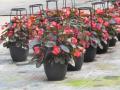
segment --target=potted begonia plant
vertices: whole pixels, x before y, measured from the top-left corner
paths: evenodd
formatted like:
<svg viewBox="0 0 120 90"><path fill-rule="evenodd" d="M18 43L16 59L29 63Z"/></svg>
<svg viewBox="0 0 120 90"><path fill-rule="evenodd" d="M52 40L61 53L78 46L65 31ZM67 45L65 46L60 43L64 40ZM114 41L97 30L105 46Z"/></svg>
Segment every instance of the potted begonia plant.
<svg viewBox="0 0 120 90"><path fill-rule="evenodd" d="M18 17L14 17L10 22L11 23L7 23L1 28L3 28L3 32L1 34L1 39L4 43L3 42L3 46L9 48L12 59L14 62L19 62L24 61L26 60L28 55L29 48L28 44L29 46L29 31L27 29L26 24L25 26L26 21L26 17L23 16L20 20Z"/></svg>
<svg viewBox="0 0 120 90"><path fill-rule="evenodd" d="M40 23L42 23L40 27L39 28L39 32L41 32L41 35L37 35L40 36L39 40L39 44L35 45L33 48L35 54L33 58L34 61L36 61L36 65L37 67L41 66L42 63L44 63L44 66L45 72L47 76L48 80L60 80L64 79L64 78L66 74L68 62L69 63L73 64L75 58L79 58L85 50L84 49L77 41L77 39L75 35L75 30L77 30L77 29L71 26L68 22L69 22L68 18L70 14L71 13L67 13L66 15L66 11L69 12L68 9L69 8L65 8L68 10L62 10L61 13L61 17L59 17L59 20L61 21L57 22L56 20L49 20L48 18L44 18L44 20Z"/></svg>

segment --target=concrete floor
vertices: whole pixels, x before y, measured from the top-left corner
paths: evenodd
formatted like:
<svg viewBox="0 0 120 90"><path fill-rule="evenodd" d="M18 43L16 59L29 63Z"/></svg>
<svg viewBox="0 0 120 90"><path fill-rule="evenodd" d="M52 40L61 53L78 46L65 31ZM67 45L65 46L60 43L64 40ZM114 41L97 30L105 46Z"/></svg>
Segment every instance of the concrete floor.
<svg viewBox="0 0 120 90"><path fill-rule="evenodd" d="M116 47L110 48L109 49L108 53L99 55L96 56L96 60L94 62L88 63L84 63L84 64L81 71L69 72L67 74L65 80L61 81L47 81L47 77L45 75L44 71L43 66L39 68L36 68L34 64L30 64L29 66L28 62L31 58L31 53L29 56L28 61L20 63L13 63L10 56L9 51L8 49L2 47L2 45L0 45L0 90L49 90L47 89L52 90L120 90L120 42L117 42L117 43ZM32 53L32 50L29 52Z"/></svg>

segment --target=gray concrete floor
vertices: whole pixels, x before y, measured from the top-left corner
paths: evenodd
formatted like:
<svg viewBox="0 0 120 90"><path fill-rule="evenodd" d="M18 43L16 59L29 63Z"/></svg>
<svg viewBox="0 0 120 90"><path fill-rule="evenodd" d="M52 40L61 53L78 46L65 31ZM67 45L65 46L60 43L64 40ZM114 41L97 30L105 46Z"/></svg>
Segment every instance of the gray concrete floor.
<svg viewBox="0 0 120 90"><path fill-rule="evenodd" d="M110 48L109 49L108 53L99 55L96 56L96 60L94 62L88 63L84 63L81 71L69 72L68 71L65 80L61 81L47 81L47 77L45 75L44 70L42 65L40 68L36 68L35 65L36 64L27 64L28 62L31 58L31 53L29 56L28 61L20 63L13 63L9 53L9 50L5 48L2 47L2 45L0 45L0 90L49 90L47 89L52 90L120 90L120 42L117 42L117 43L116 47ZM32 50L29 52L32 53Z"/></svg>

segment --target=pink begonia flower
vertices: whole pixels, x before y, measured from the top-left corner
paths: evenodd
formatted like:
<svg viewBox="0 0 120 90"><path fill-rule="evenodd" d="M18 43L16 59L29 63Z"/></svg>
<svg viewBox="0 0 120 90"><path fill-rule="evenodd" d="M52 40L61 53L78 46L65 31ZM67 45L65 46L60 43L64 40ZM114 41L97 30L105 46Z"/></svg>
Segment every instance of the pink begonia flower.
<svg viewBox="0 0 120 90"><path fill-rule="evenodd" d="M39 54L40 53L40 49L39 46L35 46L33 49L35 54Z"/></svg>
<svg viewBox="0 0 120 90"><path fill-rule="evenodd" d="M53 48L52 52L54 55L58 55L60 52L60 47L56 46L53 46Z"/></svg>
<svg viewBox="0 0 120 90"><path fill-rule="evenodd" d="M72 44L77 44L78 40L74 37L73 36L71 40Z"/></svg>
<svg viewBox="0 0 120 90"><path fill-rule="evenodd" d="M92 28L96 28L96 23L94 22L92 22Z"/></svg>
<svg viewBox="0 0 120 90"><path fill-rule="evenodd" d="M120 17L116 17L115 20L117 24L120 24Z"/></svg>
<svg viewBox="0 0 120 90"><path fill-rule="evenodd" d="M98 18L98 20L97 18L98 22L102 24L104 22L102 18Z"/></svg>
<svg viewBox="0 0 120 90"><path fill-rule="evenodd" d="M105 40L107 41L109 39L109 35L107 30L103 30L103 31L102 35Z"/></svg>
<svg viewBox="0 0 120 90"><path fill-rule="evenodd" d="M44 19L43 24L47 24L48 23L48 19Z"/></svg>
<svg viewBox="0 0 120 90"><path fill-rule="evenodd" d="M86 17L85 16L84 21L85 23L89 23L89 19Z"/></svg>
<svg viewBox="0 0 120 90"><path fill-rule="evenodd" d="M85 35L90 36L92 35L92 33L88 31L85 31Z"/></svg>
<svg viewBox="0 0 120 90"><path fill-rule="evenodd" d="M27 27L31 27L32 23L30 19L29 19L27 23L26 22L27 26Z"/></svg>
<svg viewBox="0 0 120 90"><path fill-rule="evenodd" d="M71 10L70 12L70 8L64 8L63 11L66 17L70 16Z"/></svg>
<svg viewBox="0 0 120 90"><path fill-rule="evenodd" d="M42 36L43 34L43 29L40 29L38 32L38 36Z"/></svg>
<svg viewBox="0 0 120 90"><path fill-rule="evenodd" d="M59 24L57 24L57 28L58 30L62 28L63 27Z"/></svg>
<svg viewBox="0 0 120 90"><path fill-rule="evenodd" d="M75 50L74 55L75 57L79 57L83 54L78 50Z"/></svg>
<svg viewBox="0 0 120 90"><path fill-rule="evenodd" d="M7 35L9 36L7 37L12 37L14 33L14 31L12 30L10 30Z"/></svg>
<svg viewBox="0 0 120 90"><path fill-rule="evenodd" d="M17 23L14 23L12 27L13 28L15 28L17 25Z"/></svg>
<svg viewBox="0 0 120 90"><path fill-rule="evenodd" d="M66 34L70 34L74 32L73 31L71 28L67 27L64 29L64 33Z"/></svg>
<svg viewBox="0 0 120 90"><path fill-rule="evenodd" d="M57 27L57 22L53 21L52 23L51 21L51 25L55 27Z"/></svg>
<svg viewBox="0 0 120 90"><path fill-rule="evenodd" d="M76 16L79 16L79 10L76 10L75 13Z"/></svg>
<svg viewBox="0 0 120 90"><path fill-rule="evenodd" d="M101 9L97 9L96 12L96 14L103 14L105 12Z"/></svg>
<svg viewBox="0 0 120 90"><path fill-rule="evenodd" d="M102 30L102 24L97 24L96 27L97 30Z"/></svg>
<svg viewBox="0 0 120 90"><path fill-rule="evenodd" d="M104 22L104 26L108 27L109 26L109 22L105 21L107 22Z"/></svg>

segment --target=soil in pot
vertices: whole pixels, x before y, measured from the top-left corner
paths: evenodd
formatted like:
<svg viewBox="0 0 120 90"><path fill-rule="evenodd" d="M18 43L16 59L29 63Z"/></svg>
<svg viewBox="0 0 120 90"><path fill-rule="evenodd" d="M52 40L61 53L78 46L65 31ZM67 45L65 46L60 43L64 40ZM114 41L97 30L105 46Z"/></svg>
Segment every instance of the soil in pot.
<svg viewBox="0 0 120 90"><path fill-rule="evenodd" d="M107 52L109 47L109 40L107 44L105 44L102 40L101 42L102 47L103 45L103 49L102 49L99 47L97 47L97 54L103 54Z"/></svg>
<svg viewBox="0 0 120 90"><path fill-rule="evenodd" d="M113 37L113 38L109 40L109 47L112 47L116 45L117 40Z"/></svg>
<svg viewBox="0 0 120 90"><path fill-rule="evenodd" d="M75 66L73 66L70 64L68 64L67 70L70 71L76 71L81 70L84 60L84 54L82 55L81 56L77 58L78 57L74 57Z"/></svg>
<svg viewBox="0 0 120 90"><path fill-rule="evenodd" d="M91 46L90 47L86 49L86 52L84 56L84 62L90 62L94 61L96 55L96 51L97 49Z"/></svg>
<svg viewBox="0 0 120 90"><path fill-rule="evenodd" d="M67 64L65 64L55 63L55 59L63 60L65 58L59 57L61 58L56 58L49 56L50 57L46 58L46 60L44 64L44 68L46 75L48 79L48 80L53 81L63 80L65 77L67 70Z"/></svg>
<svg viewBox="0 0 120 90"><path fill-rule="evenodd" d="M13 62L21 62L27 60L28 52L29 54L29 49L24 49L20 47L12 46L9 48L10 52Z"/></svg>

